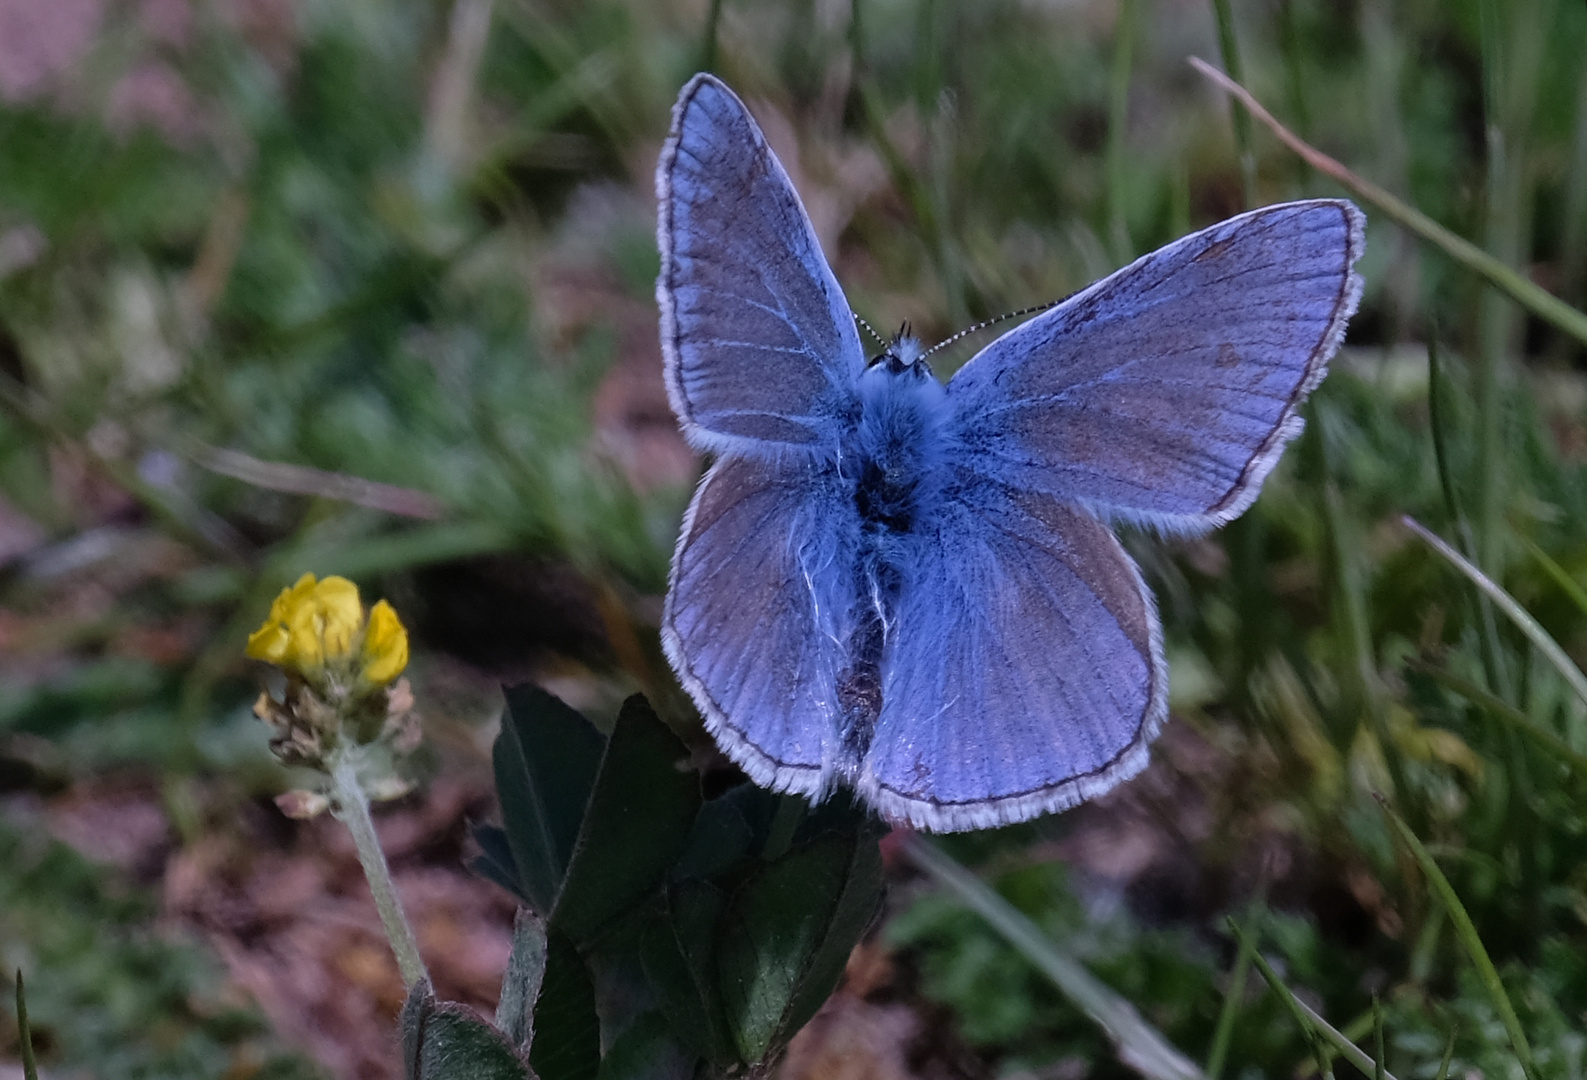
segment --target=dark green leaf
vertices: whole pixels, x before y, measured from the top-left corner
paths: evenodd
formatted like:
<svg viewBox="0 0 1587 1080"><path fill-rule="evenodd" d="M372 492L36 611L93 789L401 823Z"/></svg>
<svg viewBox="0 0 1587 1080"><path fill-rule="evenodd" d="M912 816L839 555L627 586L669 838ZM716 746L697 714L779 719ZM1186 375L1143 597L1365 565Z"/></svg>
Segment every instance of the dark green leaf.
<svg viewBox="0 0 1587 1080"><path fill-rule="evenodd" d="M520 882L516 863L505 831L498 827L486 824L473 824L469 832L480 848L480 854L470 860L469 867L473 872L511 892L525 903L529 902Z"/></svg>
<svg viewBox="0 0 1587 1080"><path fill-rule="evenodd" d="M684 849L674 865L673 874L676 878L710 878L746 855L753 840L753 831L735 802L724 798L715 798L705 803L697 814Z"/></svg>
<svg viewBox="0 0 1587 1080"><path fill-rule="evenodd" d="M603 750L603 737L583 716L543 690L528 684L506 690L507 707L494 749L495 776L505 830L524 898L540 913L550 913L571 860Z"/></svg>
<svg viewBox="0 0 1587 1080"><path fill-rule="evenodd" d="M855 836L853 854L849 861L842 893L830 916L824 940L810 958L784 1019L779 1041L785 1042L810 1020L835 990L853 950L878 916L884 893L883 869L880 850L875 833L868 827Z"/></svg>
<svg viewBox="0 0 1587 1080"><path fill-rule="evenodd" d="M696 1057L684 1049L673 1035L665 1017L653 1011L639 1016L614 1043L601 1061L598 1080L692 1080L697 1063Z"/></svg>
<svg viewBox="0 0 1587 1080"><path fill-rule="evenodd" d="M552 917L552 923L582 949L604 928L651 894L688 840L690 828L701 806L697 775L681 766L688 752L640 696L626 701L606 748L566 879Z"/></svg>
<svg viewBox="0 0 1587 1080"><path fill-rule="evenodd" d="M513 943L504 977L495 1021L513 1046L522 1054L528 1051L533 1039L535 1006L540 995L547 962L547 939L544 925L540 918L530 910L520 908L515 917Z"/></svg>
<svg viewBox="0 0 1587 1080"><path fill-rule="evenodd" d="M529 1052L530 1063L541 1080L595 1080L600 1060L600 1029L590 975L583 959L565 936L553 929L548 936L545 973L534 1014L535 1037Z"/></svg>
<svg viewBox="0 0 1587 1080"><path fill-rule="evenodd" d="M781 1047L834 989L846 958L875 914L881 891L881 857L874 837L868 829L832 833L797 847L753 875L734 893L721 919L716 954L720 991L737 1048L746 1062L759 1063Z"/></svg>
<svg viewBox="0 0 1587 1080"><path fill-rule="evenodd" d="M465 1006L436 1000L427 980L414 987L402 1011L401 1020L404 1047L405 1075L409 1080L532 1080L533 1074L498 1031Z"/></svg>
<svg viewBox="0 0 1587 1080"><path fill-rule="evenodd" d="M739 1061L717 990L713 953L716 924L725 900L721 891L707 883L687 878L668 887L666 913L648 925L642 944L644 971L660 1001L661 1007L677 1036L699 1055L723 1067Z"/></svg>

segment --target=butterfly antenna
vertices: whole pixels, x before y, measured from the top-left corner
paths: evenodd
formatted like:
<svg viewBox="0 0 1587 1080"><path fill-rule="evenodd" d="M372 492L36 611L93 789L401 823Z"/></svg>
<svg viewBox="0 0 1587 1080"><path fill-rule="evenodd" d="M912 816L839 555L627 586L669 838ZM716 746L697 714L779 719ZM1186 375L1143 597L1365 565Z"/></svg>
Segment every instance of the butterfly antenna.
<svg viewBox="0 0 1587 1080"><path fill-rule="evenodd" d="M969 335L1001 322L1048 310L1063 301L1055 300L1043 304L1024 308L989 319L966 328L954 334L933 346L921 355L922 360Z"/></svg>
<svg viewBox="0 0 1587 1080"><path fill-rule="evenodd" d="M857 314L851 312L852 316L858 325L864 329L876 342L880 346L885 348L887 343L875 330L867 321Z"/></svg>

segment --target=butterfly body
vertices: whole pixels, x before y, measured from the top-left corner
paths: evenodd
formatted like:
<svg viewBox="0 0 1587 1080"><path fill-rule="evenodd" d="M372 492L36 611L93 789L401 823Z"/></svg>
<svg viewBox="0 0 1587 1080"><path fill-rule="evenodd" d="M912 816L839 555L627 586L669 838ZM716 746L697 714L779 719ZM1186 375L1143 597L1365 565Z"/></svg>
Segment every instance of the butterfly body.
<svg viewBox="0 0 1587 1080"><path fill-rule="evenodd" d="M851 449L834 464L849 505L829 516L833 523L849 515L856 537L851 630L834 690L840 726L838 774L852 783L868 748L883 704L882 669L886 644L894 627L911 567L919 564L922 546L932 543L935 518L944 502L947 473L944 460L950 407L945 388L922 359L906 360L890 349L865 369L858 382L859 413L852 435Z"/></svg>
<svg viewBox="0 0 1587 1080"><path fill-rule="evenodd" d="M686 437L717 457L692 501L675 554L663 626L665 650L720 746L760 784L817 798L844 784L888 818L943 832L1005 824L1073 805L1138 772L1167 713L1167 680L1155 602L1105 521L1120 520L1174 532L1205 532L1244 511L1300 424L1296 408L1322 377L1358 298L1362 216L1345 201L1317 200L1257 210L1196 233L1143 258L991 343L944 385L906 338L867 364L848 308L784 171L741 102L715 78L698 75L682 92L658 170L662 272L658 285L668 390Z"/></svg>

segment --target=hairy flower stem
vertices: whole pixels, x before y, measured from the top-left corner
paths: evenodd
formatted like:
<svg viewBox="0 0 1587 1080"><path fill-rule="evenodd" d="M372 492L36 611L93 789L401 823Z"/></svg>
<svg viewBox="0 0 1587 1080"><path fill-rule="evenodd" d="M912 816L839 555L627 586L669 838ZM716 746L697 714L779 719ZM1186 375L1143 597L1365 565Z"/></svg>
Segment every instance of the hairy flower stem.
<svg viewBox="0 0 1587 1080"><path fill-rule="evenodd" d="M410 987L429 978L413 930L404 913L371 817L368 799L347 751L335 754L331 770L336 806L335 814L349 829L388 938L395 954L405 986Z"/></svg>

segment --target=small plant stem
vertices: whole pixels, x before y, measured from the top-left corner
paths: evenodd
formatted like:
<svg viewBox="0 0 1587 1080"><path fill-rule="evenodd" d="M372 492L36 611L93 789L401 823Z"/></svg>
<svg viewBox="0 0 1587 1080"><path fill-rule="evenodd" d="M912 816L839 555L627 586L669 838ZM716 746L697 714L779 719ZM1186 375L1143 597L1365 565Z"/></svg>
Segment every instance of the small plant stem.
<svg viewBox="0 0 1587 1080"><path fill-rule="evenodd" d="M16 974L16 987L15 996L18 1036L22 1060L24 1080L38 1080L38 1073L32 1045L30 1026L27 1011L23 975L19 967Z"/></svg>
<svg viewBox="0 0 1587 1080"><path fill-rule="evenodd" d="M331 771L337 807L336 815L349 829L387 935L396 957L405 986L410 988L429 978L421 956L415 935L404 913L370 813L368 798L357 776L355 766L345 751L335 755Z"/></svg>

